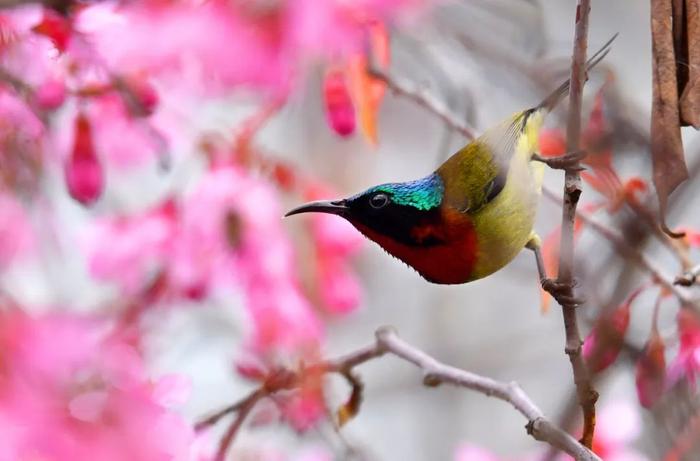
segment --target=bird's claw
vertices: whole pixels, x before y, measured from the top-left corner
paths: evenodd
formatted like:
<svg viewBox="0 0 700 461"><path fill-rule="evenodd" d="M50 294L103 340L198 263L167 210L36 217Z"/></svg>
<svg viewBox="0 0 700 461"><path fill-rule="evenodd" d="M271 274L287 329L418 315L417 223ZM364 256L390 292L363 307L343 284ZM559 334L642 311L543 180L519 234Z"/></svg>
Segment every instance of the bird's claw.
<svg viewBox="0 0 700 461"><path fill-rule="evenodd" d="M582 150L575 151L566 153L560 156L547 158L543 157L538 154L533 154L532 159L544 163L553 169L557 169L571 171L584 171L586 168L580 165L579 162L586 157L587 153Z"/></svg>
<svg viewBox="0 0 700 461"><path fill-rule="evenodd" d="M541 280L542 289L551 295L560 305L565 306L577 307L586 303L586 299L574 296L573 291L575 283L562 282L552 279L546 278Z"/></svg>

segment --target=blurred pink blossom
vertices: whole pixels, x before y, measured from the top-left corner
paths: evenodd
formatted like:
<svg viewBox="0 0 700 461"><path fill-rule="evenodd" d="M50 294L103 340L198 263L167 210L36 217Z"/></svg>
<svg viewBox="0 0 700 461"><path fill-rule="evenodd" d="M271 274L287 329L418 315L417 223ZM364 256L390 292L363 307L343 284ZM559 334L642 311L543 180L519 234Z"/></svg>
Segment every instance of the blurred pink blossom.
<svg viewBox="0 0 700 461"><path fill-rule="evenodd" d="M138 215L98 219L88 235L86 246L91 273L98 279L115 282L127 293L133 294L144 288L141 284L160 269L165 271L169 291L173 294L202 297L216 287L242 290L251 324L248 346L263 357L277 358L282 353L294 355L316 349L322 336L322 326L299 286L292 244L282 226L279 198L271 185L234 166L223 166L208 171L176 208L172 201Z"/></svg>
<svg viewBox="0 0 700 461"><path fill-rule="evenodd" d="M4 269L19 258L27 255L31 252L35 245L35 236L34 231L25 210L19 202L13 197L4 193L0 193L0 269Z"/></svg>
<svg viewBox="0 0 700 461"><path fill-rule="evenodd" d="M5 145L10 141L17 141L25 143L32 142L39 142L41 138L45 133L44 127L39 119L24 102L0 86L0 144ZM8 147L3 148L3 154L10 153Z"/></svg>
<svg viewBox="0 0 700 461"><path fill-rule="evenodd" d="M603 406L598 410L596 432L593 447L594 452L605 461L648 461L648 458L630 447L641 434L641 416L637 407L626 401L616 401Z"/></svg>
<svg viewBox="0 0 700 461"><path fill-rule="evenodd" d="M43 110L54 110L60 107L66 99L66 88L65 84L62 80L55 78L50 78L45 81L36 87L34 97L37 105Z"/></svg>
<svg viewBox="0 0 700 461"><path fill-rule="evenodd" d="M92 98L87 110L94 127L94 140L96 148L109 166L121 169L142 165L146 160L156 158L160 147L159 140L154 135L135 115L146 115L144 114L132 114L125 104L123 95L114 90L102 96ZM153 93L146 81L131 79L124 85L131 85L132 91L136 91L138 110L154 111L157 103L157 94Z"/></svg>
<svg viewBox="0 0 700 461"><path fill-rule="evenodd" d="M462 443L457 449L454 457L454 461L501 461L501 459L485 449L470 443Z"/></svg>
<svg viewBox="0 0 700 461"><path fill-rule="evenodd" d="M310 219L312 237L315 243L316 277L315 284L317 288L321 304L328 312L335 314L344 314L352 311L357 308L361 301L362 294L360 284L355 274L350 268L350 260L362 247L364 240L360 233L346 221L335 216L323 214L314 214ZM326 187L315 184L306 190L305 199L314 200L333 195Z"/></svg>
<svg viewBox="0 0 700 461"><path fill-rule="evenodd" d="M116 282L125 294L133 295L144 289L144 284L162 267L169 252L176 229L174 221L164 206L133 216L111 216L96 220L88 231L84 243L84 248L88 255L88 264L91 274L99 280Z"/></svg>
<svg viewBox="0 0 700 461"><path fill-rule="evenodd" d="M54 315L32 318L16 311L3 313L0 323L0 349L4 352L0 373L0 429L3 434L3 443L0 447L0 459L55 459L116 461L125 459L151 461L155 459L195 460L194 431L184 420L161 403L167 400L172 387L159 385L148 378L139 355L134 349L107 336L106 326L83 318Z"/></svg>
<svg viewBox="0 0 700 461"><path fill-rule="evenodd" d="M669 384L672 385L680 379L685 377L694 387L697 382L697 375L700 370L700 320L695 312L689 309L681 309L677 315L677 322L680 341L680 347L676 357L669 367Z"/></svg>
<svg viewBox="0 0 700 461"><path fill-rule="evenodd" d="M352 2L337 0L288 0L277 2L228 2L218 0L204 3L192 1L164 4L156 1L134 2L127 7L106 3L85 8L77 21L77 29L90 35L98 50L112 68L119 68L128 72L146 70L161 73L177 70L187 77L199 80L204 77L227 87L238 84L264 85L279 89L287 87L308 62L318 57L330 57L361 48L365 25L371 19L386 19L404 10L420 6L424 2L416 0L367 0Z"/></svg>
<svg viewBox="0 0 700 461"><path fill-rule="evenodd" d="M283 351L298 351L316 347L321 337L321 325L299 287L292 245L282 226L279 198L271 185L246 173L238 167L230 166L210 170L191 194L185 198L183 205L182 235L179 239L173 268L175 278L185 280L185 275L194 276L191 269L199 267L202 272L197 277L230 284L233 278L243 291L253 327L249 345L260 354L273 356Z"/></svg>

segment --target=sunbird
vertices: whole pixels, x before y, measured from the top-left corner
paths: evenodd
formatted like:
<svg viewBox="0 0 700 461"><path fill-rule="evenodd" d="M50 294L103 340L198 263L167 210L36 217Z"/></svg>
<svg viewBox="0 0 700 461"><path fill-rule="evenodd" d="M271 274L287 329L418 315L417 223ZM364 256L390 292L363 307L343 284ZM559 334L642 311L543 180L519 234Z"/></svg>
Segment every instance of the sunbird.
<svg viewBox="0 0 700 461"><path fill-rule="evenodd" d="M333 213L347 220L364 235L378 244L390 254L412 267L427 281L440 284L460 284L483 278L503 268L525 247L536 249L539 245L539 239L533 230L541 189L545 160L537 154L538 136L546 115L558 104L569 91L570 81L566 81L534 107L516 113L490 129L458 151L427 177L411 181L378 185L345 199L307 203L291 210L285 216L309 212ZM615 35L586 62L586 71L590 70L606 56ZM570 153L572 162L578 162L581 153Z"/></svg>

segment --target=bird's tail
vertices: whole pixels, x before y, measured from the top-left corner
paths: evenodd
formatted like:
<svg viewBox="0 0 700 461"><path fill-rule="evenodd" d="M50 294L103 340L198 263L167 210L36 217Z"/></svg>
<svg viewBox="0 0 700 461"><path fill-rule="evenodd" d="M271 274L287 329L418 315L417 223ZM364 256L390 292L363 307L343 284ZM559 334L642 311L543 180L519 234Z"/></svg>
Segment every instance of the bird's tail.
<svg viewBox="0 0 700 461"><path fill-rule="evenodd" d="M569 78L545 98L542 101L539 105L535 107L535 110L543 109L548 112L550 111L568 94L570 85L570 79ZM586 73L596 66L609 53L612 42L617 38L618 33L616 33L597 51L590 57L586 63Z"/></svg>

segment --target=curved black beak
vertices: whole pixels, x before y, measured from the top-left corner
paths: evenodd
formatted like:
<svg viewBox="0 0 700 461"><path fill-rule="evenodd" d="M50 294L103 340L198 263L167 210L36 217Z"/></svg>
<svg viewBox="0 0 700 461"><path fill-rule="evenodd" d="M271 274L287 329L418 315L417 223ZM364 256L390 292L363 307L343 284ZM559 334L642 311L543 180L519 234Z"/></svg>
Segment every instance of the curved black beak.
<svg viewBox="0 0 700 461"><path fill-rule="evenodd" d="M309 212L319 212L339 215L343 216L348 209L345 200L336 200L334 201L318 201L307 203L291 210L285 214L285 217L297 214Z"/></svg>

